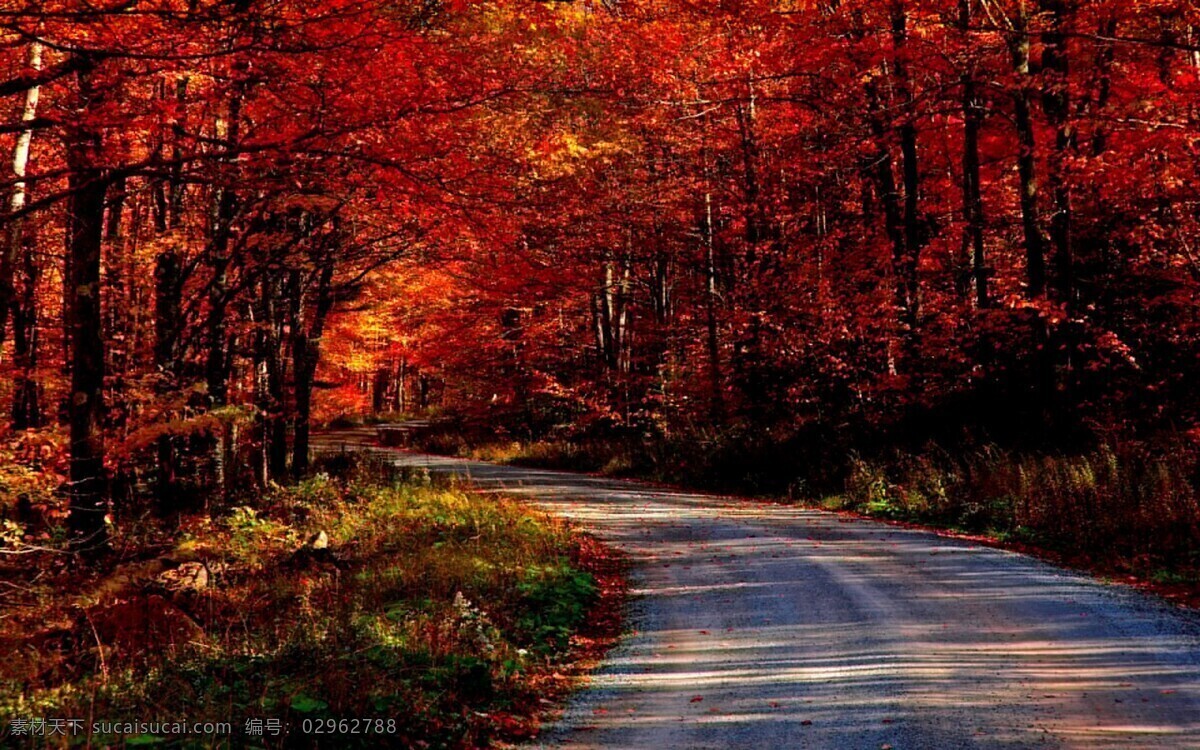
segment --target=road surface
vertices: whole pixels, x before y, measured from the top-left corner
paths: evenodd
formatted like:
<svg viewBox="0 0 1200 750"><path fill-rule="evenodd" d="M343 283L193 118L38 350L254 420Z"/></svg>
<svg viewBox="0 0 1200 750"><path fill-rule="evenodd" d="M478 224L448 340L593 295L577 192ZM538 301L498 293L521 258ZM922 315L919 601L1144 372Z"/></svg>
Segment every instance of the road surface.
<svg viewBox="0 0 1200 750"><path fill-rule="evenodd" d="M935 749L952 748L1200 748L1200 618L1129 590L1100 583L1025 556L911 530L814 511L666 490L629 482L395 452L396 462L464 475L481 488L500 489L574 520L632 557L634 602L629 634L542 742L546 747L646 750L725 748ZM328 442L354 443L353 436L326 436Z"/></svg>

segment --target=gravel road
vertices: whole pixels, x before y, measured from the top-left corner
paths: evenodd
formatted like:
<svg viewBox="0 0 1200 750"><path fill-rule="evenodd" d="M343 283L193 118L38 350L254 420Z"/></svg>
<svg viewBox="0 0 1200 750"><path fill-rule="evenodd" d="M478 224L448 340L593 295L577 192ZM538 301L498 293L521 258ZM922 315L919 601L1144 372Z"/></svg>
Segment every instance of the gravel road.
<svg viewBox="0 0 1200 750"><path fill-rule="evenodd" d="M547 747L647 750L722 748L942 749L947 748L1200 748L1200 618L1142 595L1022 556L928 533L799 509L659 489L636 483L400 453L397 462L461 474L482 488L502 489L574 520L632 556L635 600L628 635L543 741Z"/></svg>

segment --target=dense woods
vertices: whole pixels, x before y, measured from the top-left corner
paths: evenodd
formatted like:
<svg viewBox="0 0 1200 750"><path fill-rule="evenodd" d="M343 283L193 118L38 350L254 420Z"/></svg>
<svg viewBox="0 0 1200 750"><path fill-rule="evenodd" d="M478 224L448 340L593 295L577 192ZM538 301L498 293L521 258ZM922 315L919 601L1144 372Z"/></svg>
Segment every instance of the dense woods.
<svg viewBox="0 0 1200 750"><path fill-rule="evenodd" d="M69 500L68 528L80 549L103 548L109 510L138 512L149 504L171 513L251 480L258 486L307 473L309 424L324 332L332 312L357 304L365 279L394 259L445 239L436 224L449 213L447 192L478 168L471 110L503 94L511 84L493 74L489 47L437 7L342 2L319 8L303 3L10 3L4 11L5 145L10 156L0 307L11 327L4 359L16 448L46 443L40 471L60 471Z"/></svg>
<svg viewBox="0 0 1200 750"><path fill-rule="evenodd" d="M1191 433L1200 414L1196 204L1200 19L1190 3L1057 0L910 2L382 2L11 2L0 12L0 145L7 156L0 302L10 482L26 516L34 504L60 514L77 550L102 551L121 515L180 511L308 473L312 424L340 415L441 409L519 436L616 433L714 435L850 449L893 443L992 441L1024 451Z"/></svg>
<svg viewBox="0 0 1200 750"><path fill-rule="evenodd" d="M1191 250L1197 51L1192 10L1184 4L1079 2L633 3L558 6L539 25L533 60L544 78L524 91L518 118L500 102L481 113L489 150L510 160L485 223L371 283L379 307L337 318L336 330L352 332L324 362L336 396L381 411L435 401L453 411L477 407L515 434L620 429L666 433L715 429L781 438L815 429L860 441L980 438L1042 449L1191 429L1195 419L1195 259Z"/></svg>
<svg viewBox="0 0 1200 750"><path fill-rule="evenodd" d="M218 722L263 717L405 717L360 746L471 747L528 738L577 665L619 632L624 565L611 549L533 510L330 447L347 434L357 449L375 445L366 421L406 423L388 433L432 451L661 479L966 530L1196 594L1200 570L1200 6L1180 0L321 0L0 0L0 652L0 723L53 714L140 717L146 708ZM262 747L295 746L281 734Z"/></svg>

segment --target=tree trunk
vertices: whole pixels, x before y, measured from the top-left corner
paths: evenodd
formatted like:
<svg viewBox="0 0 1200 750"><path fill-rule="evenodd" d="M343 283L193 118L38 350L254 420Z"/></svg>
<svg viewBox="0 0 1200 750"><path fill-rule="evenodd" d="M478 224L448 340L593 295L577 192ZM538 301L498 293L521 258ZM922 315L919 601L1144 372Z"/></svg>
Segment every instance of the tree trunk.
<svg viewBox="0 0 1200 750"><path fill-rule="evenodd" d="M333 256L324 259L317 282L315 306L312 323L307 333L298 326L293 330L293 367L295 374L295 388L296 410L292 464L293 476L299 479L308 473L309 461L312 396L316 371L320 361L320 350L325 324L332 307Z"/></svg>
<svg viewBox="0 0 1200 750"><path fill-rule="evenodd" d="M393 374L391 367L380 366L376 371L371 390L372 413L378 415L386 412L388 396L391 391Z"/></svg>
<svg viewBox="0 0 1200 750"><path fill-rule="evenodd" d="M267 458L270 475L280 481L285 481L288 470L288 422L285 402L286 396L284 381L284 362L278 347L282 345L280 336L274 336L275 346L267 357L268 389L271 407L268 413L268 429Z"/></svg>
<svg viewBox="0 0 1200 750"><path fill-rule="evenodd" d="M238 209L237 193L231 182L233 174L223 174L222 179L228 181L217 189L211 234L206 251L206 260L212 272L208 293L209 299L209 314L206 322L207 336L206 379L209 395L213 406L224 406L228 401L227 385L228 377L226 315L228 303L228 291L229 247L234 219ZM226 155L222 160L227 167L230 161L228 154L233 152L239 139L241 110L241 94L235 94L230 101L224 136Z"/></svg>
<svg viewBox="0 0 1200 750"><path fill-rule="evenodd" d="M740 148L743 165L743 188L745 236L748 247L746 262L748 266L754 266L758 261L758 244L766 238L766 217L762 206L761 189L758 172L758 157L759 153L756 126L757 111L753 84L747 83L749 91L749 107L737 106L734 111L739 130Z"/></svg>
<svg viewBox="0 0 1200 750"><path fill-rule="evenodd" d="M155 277L156 296L155 309L155 361L164 376L172 380L177 374L178 347L180 342L181 330L183 275L182 261L174 245L164 248L156 260Z"/></svg>
<svg viewBox="0 0 1200 750"><path fill-rule="evenodd" d="M183 123L177 121L172 124L172 163L170 167L169 222L171 227L175 228L181 225L183 216L185 189L183 174L184 165L182 143L187 134ZM176 81L174 95L179 113L187 113L186 105L189 80L188 76L180 76Z"/></svg>
<svg viewBox="0 0 1200 750"><path fill-rule="evenodd" d="M1049 17L1050 31L1044 35L1042 66L1045 78L1043 97L1043 108L1050 123L1056 130L1056 140L1050 166L1050 187L1055 209L1050 224L1050 234L1054 249L1055 289L1058 299L1067 306L1068 312L1075 307L1074 258L1072 231L1072 196L1067 166L1075 144L1075 132L1070 120L1069 59L1067 44L1070 21L1065 3L1061 0L1043 0L1043 8Z"/></svg>
<svg viewBox="0 0 1200 750"><path fill-rule="evenodd" d="M70 505L68 525L75 546L81 550L94 551L107 547L106 515L108 502L105 474L105 446L103 433L105 356L100 291L104 209L108 175L101 161L101 134L88 124L101 101L92 81L94 61L84 60L78 73L80 114L67 136L66 153L69 175L71 230L69 240L69 317L71 321L71 396L68 402L70 433Z"/></svg>
<svg viewBox="0 0 1200 750"><path fill-rule="evenodd" d="M627 259L623 261L619 274L614 260L607 258L603 262L601 286L594 296L594 321L600 358L606 370L613 372L626 372L628 368L628 292L631 270Z"/></svg>
<svg viewBox="0 0 1200 750"><path fill-rule="evenodd" d="M173 392L178 386L177 380L180 375L179 349L183 333L182 295L186 279L176 237L171 237L156 260L155 275L155 362L161 376L160 391L163 395ZM160 238L177 229L182 222L182 174L179 126L172 128L174 136L173 154L176 164L171 167L169 180L156 179L152 185L156 233ZM169 434L157 440L158 478L155 492L161 510L169 509L176 497L176 476L177 468L175 440ZM174 96L182 104L186 94L186 79L178 79ZM154 162L160 162L164 144L160 142L153 157ZM159 92L164 99L168 95L164 89Z"/></svg>
<svg viewBox="0 0 1200 750"><path fill-rule="evenodd" d="M228 169L231 163L230 155L236 147L239 139L241 110L241 95L238 91L230 99L227 118L223 124L218 123L218 136L223 137L225 154L220 161L227 170L220 176L224 183L217 188L209 240L206 250L206 261L212 272L208 290L209 308L206 326L207 351L205 365L205 378L211 408L220 408L228 404L229 363L227 353L227 313L229 301L228 276L230 263L229 246L238 205L237 193L232 184L234 176ZM233 434L229 425L223 425L214 447L214 480L222 497L228 496L230 488L230 460L234 453Z"/></svg>
<svg viewBox="0 0 1200 750"><path fill-rule="evenodd" d="M394 411L399 414L405 413L407 406L407 392L406 388L407 368L407 358L401 357L397 365L395 381L394 402Z"/></svg>
<svg viewBox="0 0 1200 750"><path fill-rule="evenodd" d="M263 322L268 334L264 340L265 347L261 354L265 370L266 401L262 412L265 418L264 431L266 460L269 478L284 479L287 473L287 425L285 403L286 396L284 363L281 350L284 311L282 307L281 281L271 272L264 281Z"/></svg>
<svg viewBox="0 0 1200 750"><path fill-rule="evenodd" d="M13 335L14 384L12 411L13 428L17 430L36 429L45 426L41 406L41 387L37 379L39 336L39 311L37 291L42 271L33 251L36 246L36 238L31 225L25 224L25 247L21 254L22 264L19 288L12 303Z"/></svg>
<svg viewBox="0 0 1200 750"><path fill-rule="evenodd" d="M164 398L178 387L178 350L182 329L182 307L183 275L182 262L173 244L165 248L157 257L155 271L155 362L161 379L158 390ZM168 434L157 439L157 455L158 475L155 489L160 509L167 509L175 498L176 468L174 439Z"/></svg>
<svg viewBox="0 0 1200 750"><path fill-rule="evenodd" d="M1038 187L1036 179L1036 140L1032 115L1030 54L1031 42L1028 31L1028 10L1022 1L1013 22L1013 37L1009 40L1014 69L1018 77L1018 88L1014 95L1014 116L1019 145L1018 166L1022 220L1026 250L1027 278L1027 294L1031 299L1044 296L1046 288L1045 242L1042 232L1038 204Z"/></svg>
<svg viewBox="0 0 1200 750"><path fill-rule="evenodd" d="M893 159L887 144L887 128L882 118L882 104L879 99L878 82L872 78L866 84L869 126L877 148L870 161L874 169L874 178L883 208L886 235L892 244L893 252L892 265L896 277L893 294L896 306L902 315L907 316L908 307L904 292L906 285L899 277L907 254L907 241L904 229L904 219L898 187L895 180Z"/></svg>
<svg viewBox="0 0 1200 750"><path fill-rule="evenodd" d="M0 346L5 340L8 314L13 303L15 290L14 281L18 259L23 248L23 219L15 218L9 221L3 247L0 251ZM26 179L33 133L32 129L25 129L19 133L13 149L11 163L13 180L7 207L14 215L23 210L27 202L27 186ZM21 117L22 123L30 123L37 117L40 95L40 86L32 86L27 90ZM35 41L29 45L27 64L30 71L36 73L42 69L42 45Z"/></svg>
<svg viewBox="0 0 1200 750"><path fill-rule="evenodd" d="M985 111L980 100L974 58L964 61L966 67L962 77L962 103L964 123L963 178L962 182L964 227L962 240L965 260L964 274L967 283L963 285L966 294L971 296L977 308L986 309L990 306L989 272L987 266L984 231L984 208L982 194L980 152L980 133ZM960 0L960 29L965 41L969 39L972 17L972 0Z"/></svg>
<svg viewBox="0 0 1200 750"><path fill-rule="evenodd" d="M907 15L903 1L896 1L892 8L892 31L895 55L893 61L898 92L903 108L903 120L899 130L904 188L904 252L897 265L898 289L904 323L910 332L916 329L920 313L920 290L918 274L920 256L925 239L920 210L920 182L917 135L914 107L915 103L906 57L908 44Z"/></svg>
<svg viewBox="0 0 1200 750"><path fill-rule="evenodd" d="M1112 70L1115 59L1115 45L1109 41L1103 43L1097 56L1095 66L1097 73L1096 91L1080 107L1080 118L1087 116L1095 122L1091 150L1093 156L1102 156L1108 149L1108 135L1107 130L1098 114L1107 107L1113 92ZM1096 33L1100 38L1111 39L1116 36L1118 25L1116 19L1109 19L1100 25Z"/></svg>
<svg viewBox="0 0 1200 750"><path fill-rule="evenodd" d="M269 464L267 460L269 435L267 411L269 398L268 377L266 354L270 344L266 317L267 283L265 278L261 283L262 287L257 301L248 304L248 317L254 328L254 342L252 348L253 389L255 410L254 441L256 448L251 468L256 484L259 488L265 487L271 478Z"/></svg>
<svg viewBox="0 0 1200 750"><path fill-rule="evenodd" d="M421 411L426 411L430 406L430 401L431 381L428 375L423 372L419 372L417 378L418 404Z"/></svg>
<svg viewBox="0 0 1200 750"><path fill-rule="evenodd" d="M108 192L105 237L109 250L105 263L106 299L106 316L105 324L107 340L112 342L109 351L110 362L109 371L116 374L123 374L132 356L128 340L128 319L131 306L126 294L127 280L125 276L126 265L123 222L128 195L126 178L122 175L113 179Z"/></svg>
<svg viewBox="0 0 1200 750"><path fill-rule="evenodd" d="M109 189L105 235L105 239L110 242L118 242L124 233L124 210L129 197L126 177L122 175L113 179Z"/></svg>
<svg viewBox="0 0 1200 750"><path fill-rule="evenodd" d="M252 314L256 329L254 351L256 426L259 455L254 468L256 477L262 485L274 480L282 480L287 474L287 426L285 410L285 373L281 349L284 311L281 302L283 296L277 270L266 270L260 282L258 301Z"/></svg>
<svg viewBox="0 0 1200 750"><path fill-rule="evenodd" d="M714 425L723 425L726 418L720 350L720 338L718 314L719 297L717 283L717 273L712 192L706 190L703 223L701 234L704 245L705 261L707 350L709 361L709 383L710 415Z"/></svg>

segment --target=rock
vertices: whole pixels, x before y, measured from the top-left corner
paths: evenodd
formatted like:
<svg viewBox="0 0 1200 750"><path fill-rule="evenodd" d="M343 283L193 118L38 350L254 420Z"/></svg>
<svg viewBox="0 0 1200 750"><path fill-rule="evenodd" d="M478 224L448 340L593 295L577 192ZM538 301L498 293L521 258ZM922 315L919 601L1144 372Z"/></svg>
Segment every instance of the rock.
<svg viewBox="0 0 1200 750"><path fill-rule="evenodd" d="M317 567L327 572L336 574L343 566L343 561L339 559L339 555L330 547L330 540L327 533L321 530L311 536L307 542L293 553L285 564L292 569L301 569Z"/></svg>
<svg viewBox="0 0 1200 750"><path fill-rule="evenodd" d="M104 603L112 600L125 598L133 593L155 584L168 566L161 558L139 562L120 565L109 575L97 584L85 597L86 601Z"/></svg>
<svg viewBox="0 0 1200 750"><path fill-rule="evenodd" d="M173 569L169 569L161 573L157 578L157 583L170 592L176 593L189 592L198 592L207 588L209 583L209 570L202 562L186 562Z"/></svg>

